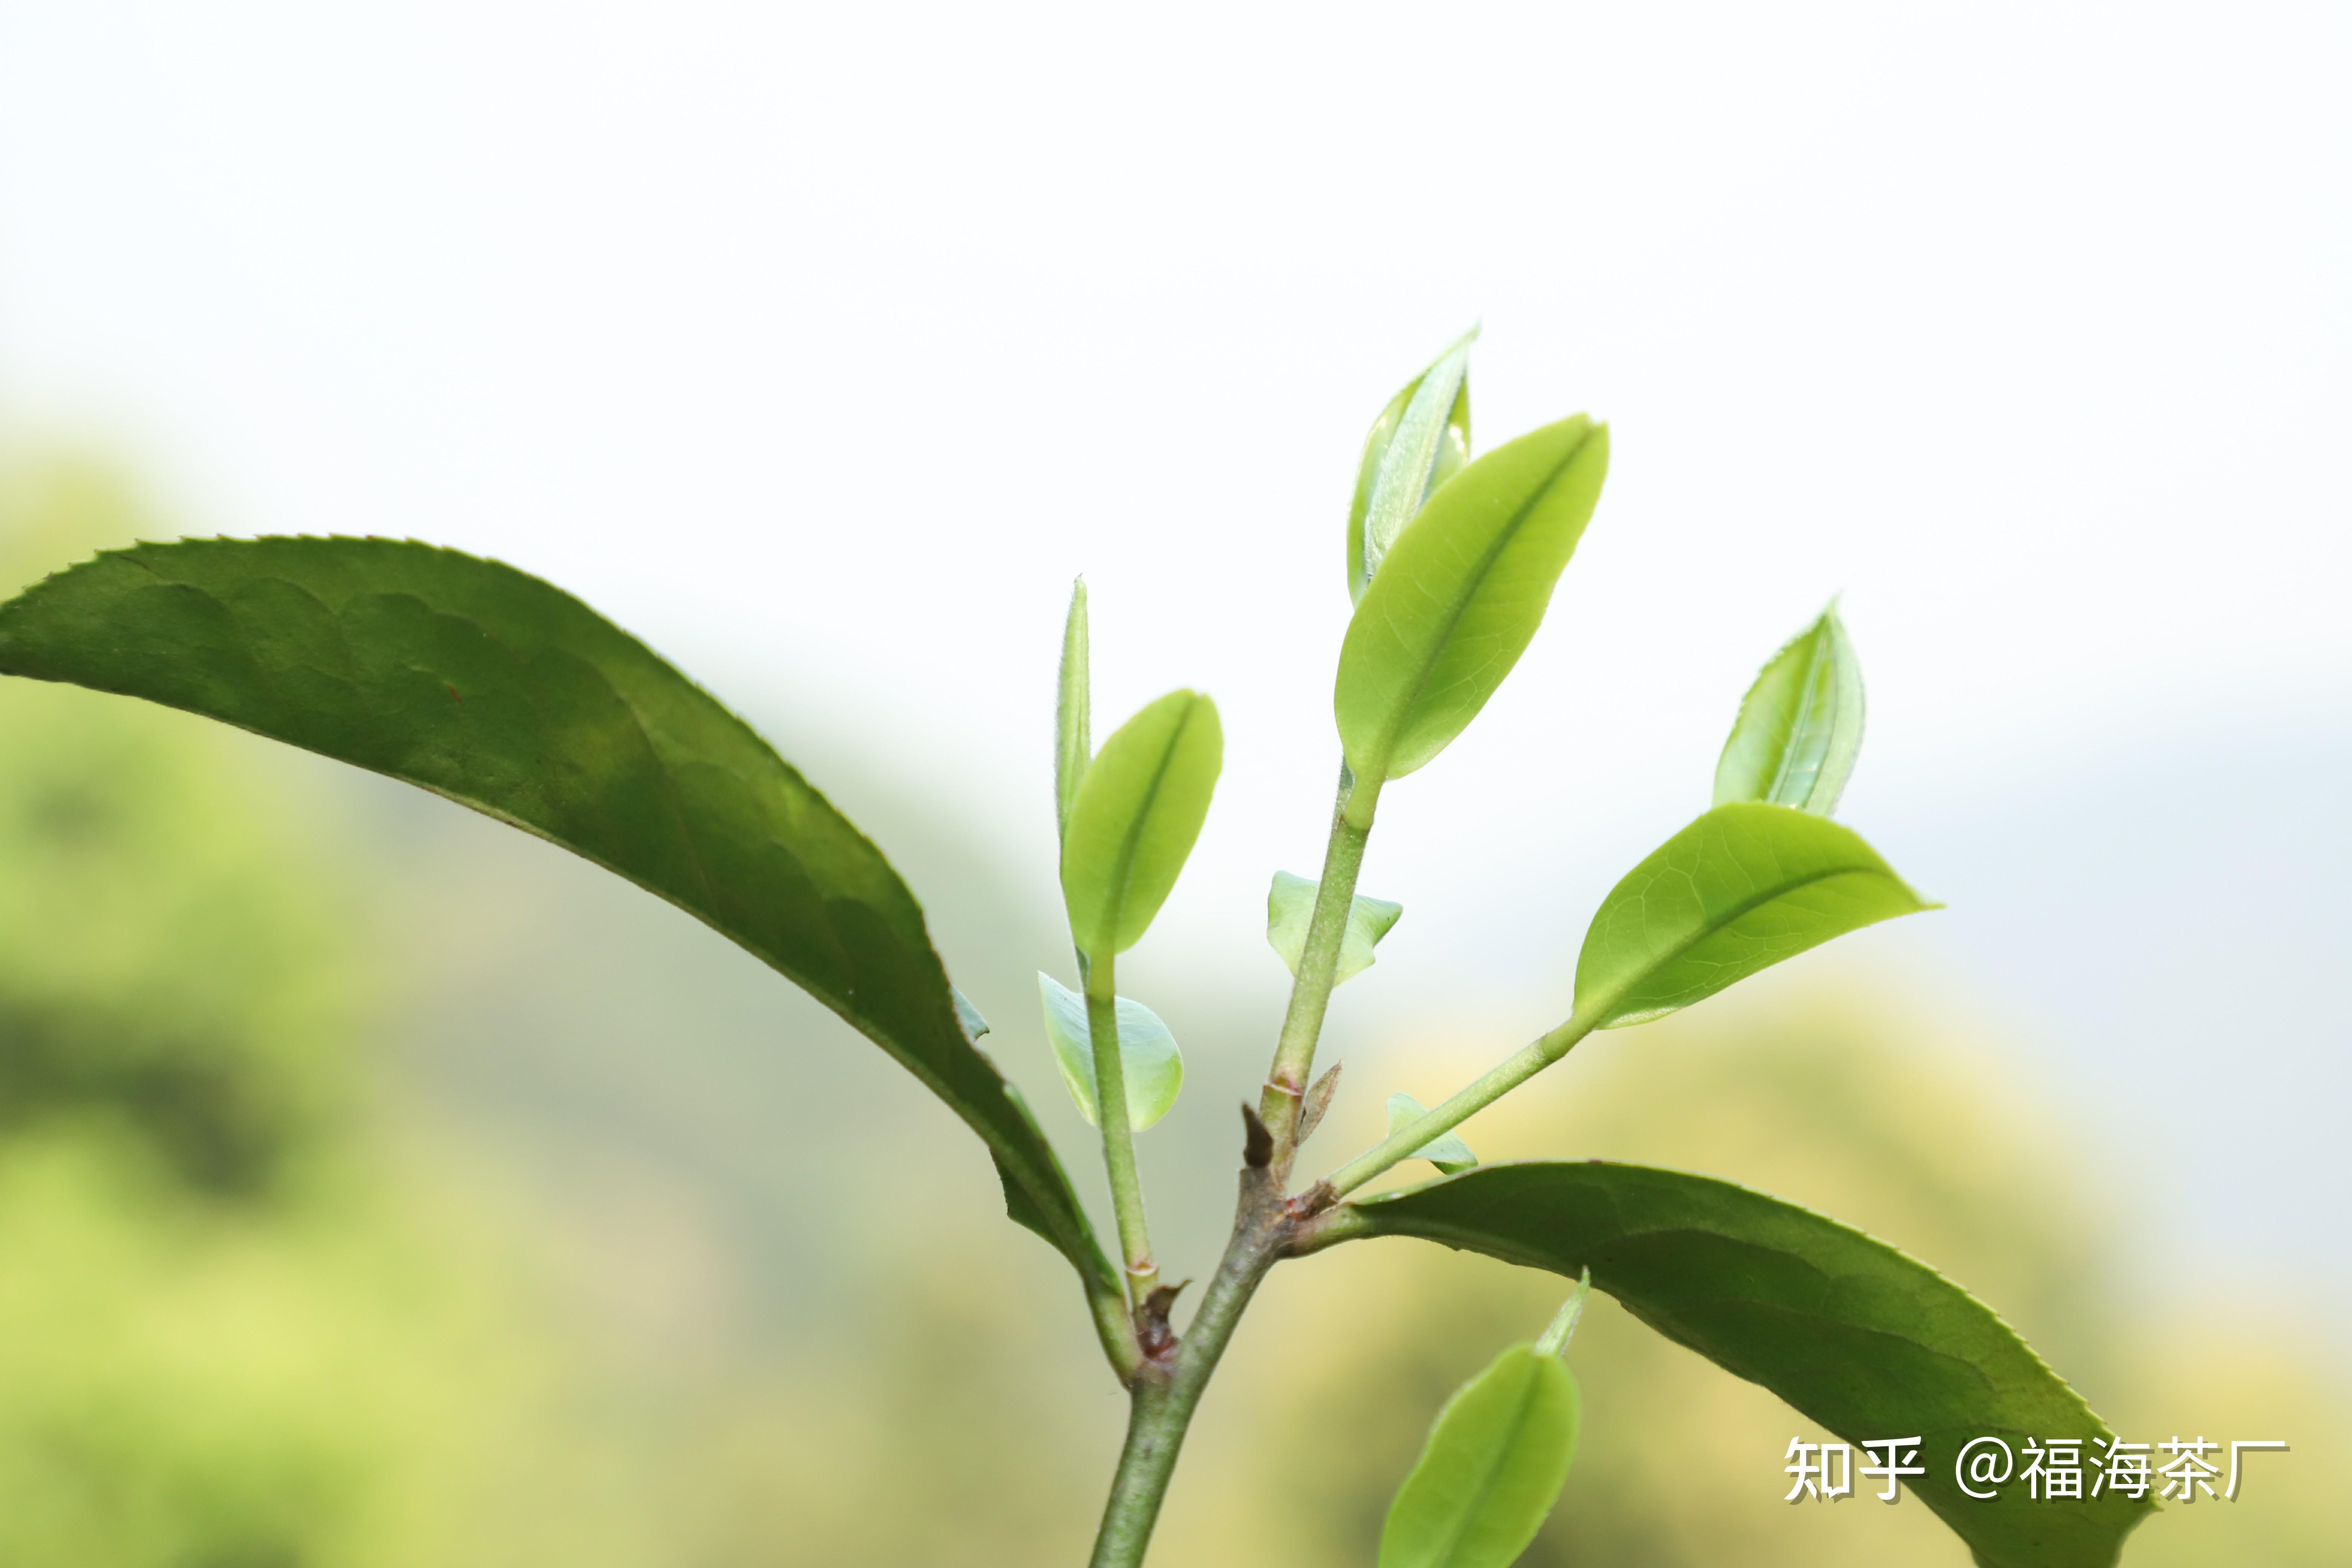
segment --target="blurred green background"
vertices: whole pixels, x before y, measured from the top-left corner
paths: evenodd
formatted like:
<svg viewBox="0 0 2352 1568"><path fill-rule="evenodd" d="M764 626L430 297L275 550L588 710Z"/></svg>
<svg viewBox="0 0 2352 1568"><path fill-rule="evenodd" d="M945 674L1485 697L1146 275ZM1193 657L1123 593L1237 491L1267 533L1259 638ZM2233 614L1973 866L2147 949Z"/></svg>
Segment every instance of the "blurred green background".
<svg viewBox="0 0 2352 1568"><path fill-rule="evenodd" d="M699 925L559 852L441 803L177 714L67 689L0 684L0 1568L372 1568L482 1563L648 1568L1072 1563L1082 1560L1123 1415L1059 1260L1007 1222L980 1149L877 1051ZM2352 1373L2337 1327L2215 1275L2147 1280L2126 1266L2135 1233L2164 1218L2125 1201L2129 1127L2074 1128L2008 1082L2002 1021L1860 971L1810 962L1663 1025L1602 1040L1470 1129L1482 1155L1608 1154L1709 1171L1825 1209L1910 1249L1990 1300L2127 1436L2284 1437L2294 1452L2257 1458L2242 1502L2168 1509L2133 1540L2128 1564L2343 1564ZM1345 1249L1276 1272L1211 1395L1173 1492L1156 1563L1316 1567L1370 1563L1385 1500L1447 1392L1558 1305L1559 1280L1402 1241ZM1965 1553L1918 1504L1783 1505L1782 1449L1805 1422L1598 1302L1572 1357L1588 1396L1584 1446L1562 1505L1527 1563L1641 1568L1966 1563ZM927 903L944 952L1090 1194L1100 1184L1043 1055L1031 975L1060 951L1049 909L996 859L991 831L828 735L770 731L898 861ZM1231 1192L1233 1102L1261 1069L1279 965L1241 985L1170 987L1191 1089L1145 1152L1165 1257L1198 1270L1214 1256ZM101 546L172 531L104 459L20 449L0 461L0 568L13 586ZM1318 1155L1334 1159L1371 1131L1391 1088L1442 1095L1461 1074L1458 1055L1338 1040L1350 1075ZM1394 941L1363 990L1411 954Z"/></svg>

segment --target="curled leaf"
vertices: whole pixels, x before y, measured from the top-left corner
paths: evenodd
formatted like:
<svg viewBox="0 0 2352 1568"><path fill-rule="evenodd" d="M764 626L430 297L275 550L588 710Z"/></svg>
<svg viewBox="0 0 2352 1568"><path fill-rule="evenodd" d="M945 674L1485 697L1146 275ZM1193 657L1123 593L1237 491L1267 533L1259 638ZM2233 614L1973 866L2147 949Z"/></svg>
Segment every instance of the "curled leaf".
<svg viewBox="0 0 2352 1568"><path fill-rule="evenodd" d="M1091 755L1088 605L1084 578L1075 579L1066 621L1057 684L1055 769L1058 833L1066 836L1070 814Z"/></svg>
<svg viewBox="0 0 2352 1568"><path fill-rule="evenodd" d="M1436 493L1397 539L1354 612L1343 643L1335 689L1335 711L1347 763L1359 781L1381 782L1406 775L1433 759L1476 716L1529 644L1598 500L1607 465L1607 429L1579 415L1517 438L1470 464Z"/></svg>
<svg viewBox="0 0 2352 1568"><path fill-rule="evenodd" d="M1366 437L1349 522L1348 565L1350 600L1359 600L1396 535L1436 490L1469 460L1469 403L1465 362L1478 331L1475 328L1392 398Z"/></svg>
<svg viewBox="0 0 2352 1568"><path fill-rule="evenodd" d="M1130 1129L1139 1132L1164 1116L1177 1100L1183 1080L1183 1062L1173 1036L1160 1018L1145 1005L1127 997L1117 998L1116 1012ZM1045 1026L1060 1075L1078 1110L1089 1124L1099 1125L1092 1047L1086 998L1041 973L1038 977Z"/></svg>
<svg viewBox="0 0 2352 1568"><path fill-rule="evenodd" d="M1300 964L1318 886L1318 882L1278 869L1274 875L1267 900L1267 940L1295 976ZM1401 917L1402 905L1356 894L1349 909L1333 984L1343 983L1372 965L1375 946Z"/></svg>
<svg viewBox="0 0 2352 1568"><path fill-rule="evenodd" d="M1856 758L1864 731L1864 690L1859 664L1833 605L1769 661L1747 695L1720 758L1716 774L1714 805L1754 800L1790 806L1826 816L1833 812Z"/></svg>

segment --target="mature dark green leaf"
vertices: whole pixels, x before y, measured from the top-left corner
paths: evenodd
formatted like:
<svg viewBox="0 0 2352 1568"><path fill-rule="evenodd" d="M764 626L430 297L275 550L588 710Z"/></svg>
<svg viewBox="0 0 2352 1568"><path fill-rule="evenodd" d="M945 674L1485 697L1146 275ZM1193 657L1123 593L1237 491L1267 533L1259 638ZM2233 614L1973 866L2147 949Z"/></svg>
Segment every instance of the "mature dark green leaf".
<svg viewBox="0 0 2352 1568"><path fill-rule="evenodd" d="M1427 1160L1446 1174L1457 1173L1478 1164L1477 1157L1457 1132L1448 1130L1404 1157ZM1406 1091L1399 1091L1391 1095L1385 1105L1389 1134L1396 1134L1428 1113L1428 1108Z"/></svg>
<svg viewBox="0 0 2352 1568"><path fill-rule="evenodd" d="M1964 1444L1990 1435L2018 1449L2024 1438L2082 1437L2087 1453L2113 1436L2084 1403L1990 1310L1925 1265L1865 1235L1793 1205L1708 1177L1599 1162L1496 1164L1344 1208L1333 1228L1342 1235L1412 1235L1571 1277L1589 1266L1593 1283L1660 1332L1780 1397L1850 1442L1918 1437L1926 1474L1909 1479L1913 1489L1967 1542L1985 1568L2109 1568L2124 1536L2152 1507L2113 1492L2090 1500L2030 1500L2020 1484L1988 1500L1967 1497L1954 1470Z"/></svg>
<svg viewBox="0 0 2352 1568"><path fill-rule="evenodd" d="M744 723L642 645L562 591L507 566L420 544L385 540L299 538L141 545L56 574L0 608L0 671L77 684L178 707L415 784L570 848L698 917L805 988L889 1053L957 1111L985 1141L1003 1175L1010 1213L1060 1248L1093 1286L1116 1282L1052 1149L1009 1085L967 1037L917 901L877 850Z"/></svg>
<svg viewBox="0 0 2352 1568"><path fill-rule="evenodd" d="M1075 581L1066 616L1058 675L1055 722L1055 783L1058 834L1066 835L1070 813L1091 755L1089 633L1087 589L1082 577Z"/></svg>
<svg viewBox="0 0 2352 1568"><path fill-rule="evenodd" d="M1618 883L1593 918L1580 956L1575 988L1577 1012L1606 1028L1646 1022L1703 999L1748 975L1830 939L1889 918L1939 907L1920 900L1855 833L1823 817L1782 805L1747 803L1716 806L1674 836Z"/></svg>
<svg viewBox="0 0 2352 1568"><path fill-rule="evenodd" d="M1575 1380L1559 1359L1528 1345L1512 1346L1451 1398L1433 1426L1423 1454L1400 1488L1385 1521L1378 1558L1379 1568L1508 1568L1527 1548L1556 1502L1573 1458L1579 1429L1580 1403Z"/></svg>
<svg viewBox="0 0 2352 1568"><path fill-rule="evenodd" d="M1527 648L1597 502L1607 466L1607 429L1580 415L1521 437L1472 463L1437 491L1399 536L1355 610L1343 643L1335 690L1336 715L1347 761L1357 779L1378 782L1405 775L1433 759L1473 720Z"/></svg>
<svg viewBox="0 0 2352 1568"><path fill-rule="evenodd" d="M1087 769L1066 829L1060 875L1074 938L1081 952L1096 963L1133 946L1143 936L1177 879L1203 825L1222 762L1222 733L1215 705L1202 694L1179 689L1149 704L1106 741Z"/></svg>
<svg viewBox="0 0 2352 1568"><path fill-rule="evenodd" d="M1130 1131L1143 1131L1162 1118L1177 1100L1183 1081L1183 1060L1171 1031L1153 1011L1131 998L1119 996L1115 1009ZM1082 1116L1091 1125L1099 1125L1094 1061L1087 999L1041 972L1038 976L1045 1028L1063 1080Z"/></svg>
<svg viewBox="0 0 2352 1568"><path fill-rule="evenodd" d="M1269 889L1267 939L1295 976L1301 960L1319 883L1279 869L1275 874ZM1360 894L1353 896L1332 984L1343 984L1374 963L1374 948L1402 915L1402 905Z"/></svg>
<svg viewBox="0 0 2352 1568"><path fill-rule="evenodd" d="M1832 813L1856 759L1864 731L1864 689L1858 661L1833 605L1774 656L1748 691L1718 763L1713 804L1759 801L1795 807L1826 816Z"/></svg>
<svg viewBox="0 0 2352 1568"><path fill-rule="evenodd" d="M1350 600L1359 600L1394 538L1430 496L1467 462L1470 438L1466 362L1478 331L1475 328L1392 398L1366 437L1349 522L1348 562Z"/></svg>

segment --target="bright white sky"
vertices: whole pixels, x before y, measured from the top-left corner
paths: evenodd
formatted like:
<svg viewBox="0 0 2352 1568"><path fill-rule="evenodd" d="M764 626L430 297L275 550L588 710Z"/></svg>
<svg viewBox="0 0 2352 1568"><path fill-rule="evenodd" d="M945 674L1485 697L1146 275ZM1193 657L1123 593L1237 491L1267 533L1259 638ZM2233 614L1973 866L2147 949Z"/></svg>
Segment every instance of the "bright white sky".
<svg viewBox="0 0 2352 1568"><path fill-rule="evenodd" d="M1580 408L1612 420L1616 464L1600 512L1535 649L1467 738L1387 799L1370 890L1407 899L1467 984L1482 952L1570 952L1599 885L1549 886L1551 868L1623 867L1704 804L1716 748L1754 667L1837 591L1872 681L1872 737L1845 815L1873 833L2146 749L2195 752L2247 733L2347 729L2352 208L2352 13L2336 5L990 6L0 2L0 410L18 431L90 435L139 457L194 531L409 533L503 557L575 590L782 728L858 728L1044 865L1050 664L1069 575L1092 583L1100 715L1188 683L1219 699L1230 744L1220 811L1171 921L1239 943L1270 865L1313 870L1334 762L1328 675L1345 614L1340 527L1361 431L1391 391L1474 320L1486 324L1472 375L1479 446ZM1515 977L1493 1017L1540 1027L1558 1008ZM1465 873L1496 875L1509 898L1479 904Z"/></svg>

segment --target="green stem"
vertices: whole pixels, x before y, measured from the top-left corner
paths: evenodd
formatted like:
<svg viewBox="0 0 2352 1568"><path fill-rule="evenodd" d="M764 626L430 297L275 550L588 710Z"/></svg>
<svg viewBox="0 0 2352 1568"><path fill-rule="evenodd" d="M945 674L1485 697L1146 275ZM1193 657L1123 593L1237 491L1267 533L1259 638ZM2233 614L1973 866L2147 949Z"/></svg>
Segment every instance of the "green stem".
<svg viewBox="0 0 2352 1568"><path fill-rule="evenodd" d="M1403 1127L1325 1179L1331 1198L1341 1196L1370 1181L1561 1058L1593 1028L1601 1009L1597 1006L1589 1013L1580 1012L1556 1029L1527 1046L1455 1095Z"/></svg>
<svg viewBox="0 0 2352 1568"><path fill-rule="evenodd" d="M1276 1141L1277 1169L1286 1170L1295 1138L1299 1106L1307 1085L1329 998L1380 788L1379 784L1358 784L1343 764L1339 798L1334 810L1325 861L1291 994L1259 1111Z"/></svg>
<svg viewBox="0 0 2352 1568"><path fill-rule="evenodd" d="M1127 1278L1130 1308L1141 1305L1157 1282L1124 1083L1123 1060L1117 1022L1113 957L1107 952L1091 960L1086 980L1088 1025L1094 1068L1097 1109L1106 1165Z"/></svg>
<svg viewBox="0 0 2352 1568"><path fill-rule="evenodd" d="M1128 1434L1090 1563L1092 1568L1140 1568L1192 1416L1247 1305L1268 1269L1285 1252L1291 1230L1270 1172L1250 1169L1244 1173L1241 1213L1229 1246L1176 1352L1172 1366L1155 1377L1149 1373L1134 1385Z"/></svg>

